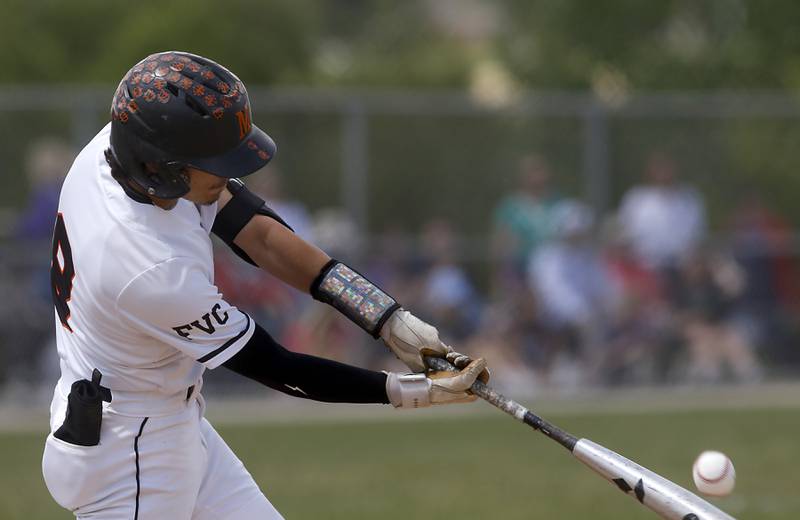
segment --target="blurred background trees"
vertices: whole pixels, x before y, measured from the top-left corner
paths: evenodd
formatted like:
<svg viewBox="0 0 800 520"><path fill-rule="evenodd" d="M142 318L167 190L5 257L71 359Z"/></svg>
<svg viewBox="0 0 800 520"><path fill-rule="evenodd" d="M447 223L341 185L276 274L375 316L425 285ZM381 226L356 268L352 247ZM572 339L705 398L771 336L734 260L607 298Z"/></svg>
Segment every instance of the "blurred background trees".
<svg viewBox="0 0 800 520"><path fill-rule="evenodd" d="M590 89L609 81L620 81L632 89L692 89L727 88L791 89L800 85L800 36L795 29L800 21L800 5L789 0L773 0L768 5L754 0L603 0L410 0L402 3L388 0L232 0L223 2L207 0L141 1L130 3L83 0L77 2L6 0L0 26L5 41L0 51L0 83L112 83L134 62L149 53L175 47L210 56L230 66L252 84L441 87L467 88L482 64L490 62L523 88Z"/></svg>

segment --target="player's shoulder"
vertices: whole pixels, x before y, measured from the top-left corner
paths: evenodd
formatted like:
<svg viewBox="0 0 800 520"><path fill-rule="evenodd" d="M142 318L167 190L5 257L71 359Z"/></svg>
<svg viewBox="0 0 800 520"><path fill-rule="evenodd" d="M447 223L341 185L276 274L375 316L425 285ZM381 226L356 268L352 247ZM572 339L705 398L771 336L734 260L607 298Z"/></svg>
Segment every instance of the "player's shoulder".
<svg viewBox="0 0 800 520"><path fill-rule="evenodd" d="M90 169L95 169L100 162L104 152L110 145L110 123L99 131L81 150L76 157L70 170L70 173L81 171L86 171Z"/></svg>
<svg viewBox="0 0 800 520"><path fill-rule="evenodd" d="M137 273L127 272L126 283L122 284L116 298L118 308L131 309L131 308L170 309L176 307L192 307L200 301L205 301L208 295L218 296L218 291L213 285L202 265L197 259L191 257L177 256L153 264Z"/></svg>

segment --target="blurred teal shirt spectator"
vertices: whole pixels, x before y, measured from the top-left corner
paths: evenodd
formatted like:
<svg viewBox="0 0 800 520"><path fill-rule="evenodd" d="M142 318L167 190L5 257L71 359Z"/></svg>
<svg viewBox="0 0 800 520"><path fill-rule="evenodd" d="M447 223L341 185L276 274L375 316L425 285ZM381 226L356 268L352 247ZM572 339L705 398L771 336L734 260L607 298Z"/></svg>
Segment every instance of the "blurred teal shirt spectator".
<svg viewBox="0 0 800 520"><path fill-rule="evenodd" d="M528 259L535 250L552 236L553 224L552 215L558 199L550 190L550 171L548 165L538 156L530 155L521 159L517 188L501 200L494 213L494 229L493 246L495 258L502 270L510 269L516 273L523 273Z"/></svg>

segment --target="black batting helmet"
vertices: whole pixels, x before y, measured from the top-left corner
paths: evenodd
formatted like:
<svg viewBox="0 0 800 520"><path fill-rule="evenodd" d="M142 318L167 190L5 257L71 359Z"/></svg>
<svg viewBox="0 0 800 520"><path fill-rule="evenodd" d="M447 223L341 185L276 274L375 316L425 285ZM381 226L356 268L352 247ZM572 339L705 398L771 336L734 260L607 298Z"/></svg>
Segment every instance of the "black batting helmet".
<svg viewBox="0 0 800 520"><path fill-rule="evenodd" d="M111 108L111 152L122 170L121 175L139 186L149 194L161 198L178 198L190 191L184 171L185 167L193 167L223 178L241 177L254 172L266 165L275 153L277 147L267 134L251 123L251 111L247 92L242 82L229 70L209 59L185 52L172 51L152 54L134 66L119 83Z"/></svg>

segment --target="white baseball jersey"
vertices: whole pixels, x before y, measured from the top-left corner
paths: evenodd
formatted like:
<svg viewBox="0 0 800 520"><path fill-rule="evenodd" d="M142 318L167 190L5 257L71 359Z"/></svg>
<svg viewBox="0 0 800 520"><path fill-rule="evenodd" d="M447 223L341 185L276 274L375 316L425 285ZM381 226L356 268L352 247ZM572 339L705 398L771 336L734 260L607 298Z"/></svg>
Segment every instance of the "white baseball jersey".
<svg viewBox="0 0 800 520"><path fill-rule="evenodd" d="M54 236L52 280L56 310L57 343L62 373L51 405L50 434L46 440L42 463L43 478L53 498L80 519L103 520L122 519L231 520L282 519L236 456L203 416L203 399L199 392L203 369L217 367L240 350L253 335L255 325L247 315L226 303L214 285L212 247L209 235L217 205L199 206L182 199L170 211L132 200L112 177L103 153L109 146L110 126L105 127L79 154L63 185ZM99 445L74 445L53 434L65 420L68 396L73 381L90 378L95 367L103 374L102 385L111 389L112 401L103 405Z"/></svg>
<svg viewBox="0 0 800 520"><path fill-rule="evenodd" d="M217 204L201 206L180 198L175 208L168 210L132 200L113 177L103 154L109 145L110 128L109 124L79 154L63 184L55 233L54 262L58 262L53 283L58 287L56 313L57 342L62 374L60 388L66 396L73 381L90 377L94 367L103 373L103 384L114 392L111 408L121 412L151 416L175 411L169 403L185 400L188 387L197 383L205 367L217 367L238 352L252 336L255 327L249 316L227 303L214 285L212 245L209 235L217 209Z"/></svg>

